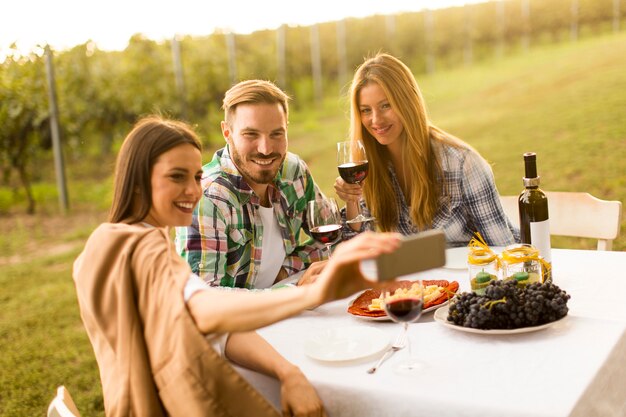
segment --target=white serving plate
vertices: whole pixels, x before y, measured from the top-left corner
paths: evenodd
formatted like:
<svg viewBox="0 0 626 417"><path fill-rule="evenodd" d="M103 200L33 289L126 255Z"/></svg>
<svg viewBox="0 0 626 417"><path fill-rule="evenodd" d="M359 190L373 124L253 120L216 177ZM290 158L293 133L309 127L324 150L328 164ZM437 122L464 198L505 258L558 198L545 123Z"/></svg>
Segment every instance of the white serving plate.
<svg viewBox="0 0 626 417"><path fill-rule="evenodd" d="M355 360L371 356L380 352L389 346L389 338L384 332L371 326L345 326L326 329L315 332L304 342L304 351L306 355L316 360L333 362Z"/></svg>
<svg viewBox="0 0 626 417"><path fill-rule="evenodd" d="M459 326L447 321L448 311L449 306L445 306L435 310L434 320L438 323L446 327L463 332L487 335L505 335L525 333L533 332L548 328L560 322L568 316L566 316L556 321L537 326L533 326L513 329L497 329L485 330Z"/></svg>

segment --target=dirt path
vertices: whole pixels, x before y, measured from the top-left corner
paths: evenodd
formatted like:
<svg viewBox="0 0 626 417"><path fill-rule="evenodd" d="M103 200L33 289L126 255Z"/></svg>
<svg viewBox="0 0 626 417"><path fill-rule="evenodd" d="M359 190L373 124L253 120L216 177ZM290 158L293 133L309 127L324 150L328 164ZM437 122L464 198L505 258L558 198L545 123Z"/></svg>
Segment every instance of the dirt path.
<svg viewBox="0 0 626 417"><path fill-rule="evenodd" d="M36 215L32 216L20 214L0 217L0 241L4 247L0 252L0 266L4 266L26 262L34 257L43 257L57 255L74 250L82 246L89 232L105 219L106 213L81 212L65 215ZM15 242L25 242L17 249Z"/></svg>

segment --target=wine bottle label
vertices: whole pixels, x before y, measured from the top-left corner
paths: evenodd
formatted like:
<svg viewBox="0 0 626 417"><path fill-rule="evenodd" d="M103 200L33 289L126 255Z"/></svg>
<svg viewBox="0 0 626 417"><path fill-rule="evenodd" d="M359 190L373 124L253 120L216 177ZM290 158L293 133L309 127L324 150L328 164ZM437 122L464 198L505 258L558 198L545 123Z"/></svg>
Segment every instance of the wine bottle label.
<svg viewBox="0 0 626 417"><path fill-rule="evenodd" d="M547 262L551 262L551 253L550 232L549 219L544 221L538 222L530 222L530 229L531 245L538 249L540 254Z"/></svg>

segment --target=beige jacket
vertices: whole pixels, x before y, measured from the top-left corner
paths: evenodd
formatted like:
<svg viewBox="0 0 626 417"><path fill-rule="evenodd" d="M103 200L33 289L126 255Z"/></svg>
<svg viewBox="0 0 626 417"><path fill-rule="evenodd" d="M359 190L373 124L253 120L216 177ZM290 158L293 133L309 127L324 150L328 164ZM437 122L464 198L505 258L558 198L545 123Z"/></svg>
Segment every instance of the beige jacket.
<svg viewBox="0 0 626 417"><path fill-rule="evenodd" d="M191 271L188 265L177 255L165 229L154 229L122 224L105 223L99 226L90 237L83 251L74 264L74 278L82 319L93 347L100 371L106 415L111 416L277 416L277 411L259 394L222 358L215 351L198 330L186 307L183 297L183 290Z"/></svg>

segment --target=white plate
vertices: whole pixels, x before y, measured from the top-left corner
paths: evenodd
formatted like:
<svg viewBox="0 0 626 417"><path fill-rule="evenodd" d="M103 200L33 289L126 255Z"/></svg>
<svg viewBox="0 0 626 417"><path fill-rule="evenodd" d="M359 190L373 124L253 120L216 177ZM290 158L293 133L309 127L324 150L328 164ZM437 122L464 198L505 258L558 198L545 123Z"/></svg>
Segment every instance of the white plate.
<svg viewBox="0 0 626 417"><path fill-rule="evenodd" d="M467 269L467 261L468 249L465 245L461 247L451 248L446 249L445 253L446 257L446 262L443 268L452 269Z"/></svg>
<svg viewBox="0 0 626 417"><path fill-rule="evenodd" d="M387 315L378 317L364 316L348 313L355 317L361 319L369 321L391 321L391 318ZM422 313L423 314L433 311L437 310L439 308L448 304L449 300L447 300L442 303L428 308L423 310ZM349 305L351 306L352 304L356 299L356 298L350 301Z"/></svg>
<svg viewBox="0 0 626 417"><path fill-rule="evenodd" d="M370 326L346 326L341 327L326 329L316 332L307 339L304 344L304 350L306 355L314 359L325 361L346 361L364 358L380 352L389 346L389 339L387 335L380 330Z"/></svg>
<svg viewBox="0 0 626 417"><path fill-rule="evenodd" d="M481 334L496 335L505 335L532 332L548 328L557 323L567 316L553 322L552 322L537 326L526 327L514 329L499 329L485 330L459 326L447 321L448 311L448 306L440 308L435 312L434 317L435 321L447 327L464 332Z"/></svg>

